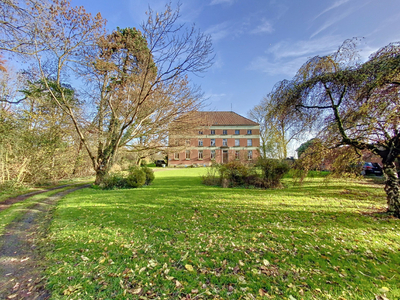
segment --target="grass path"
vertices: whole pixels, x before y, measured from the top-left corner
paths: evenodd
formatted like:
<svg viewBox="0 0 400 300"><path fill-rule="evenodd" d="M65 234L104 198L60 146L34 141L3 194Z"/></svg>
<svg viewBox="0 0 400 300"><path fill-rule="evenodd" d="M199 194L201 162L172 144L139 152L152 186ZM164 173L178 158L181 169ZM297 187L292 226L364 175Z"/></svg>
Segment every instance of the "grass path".
<svg viewBox="0 0 400 300"><path fill-rule="evenodd" d="M1 220L0 225L0 299L30 299L41 300L48 299L49 294L44 287L46 282L42 273L45 266L41 261L42 257L38 249L39 241L45 234L46 228L49 224L50 220L49 216L52 209L57 201L67 194L77 190L89 186L79 185L77 186L66 186L52 189L48 192L32 193L16 199L22 201L9 206L0 212Z"/></svg>
<svg viewBox="0 0 400 300"><path fill-rule="evenodd" d="M203 169L181 169L156 173L156 178L153 185L139 189L108 191L85 189L69 195L59 202L47 242L54 246L47 256L50 267L47 272L49 287L53 292L53 299L323 299L371 299L382 296L392 299L399 299L400 221L376 212L385 208L385 197L382 186L366 182L330 181L320 178L309 179L302 187L292 185L290 180L286 181L287 188L279 190L225 189L201 185L199 176Z"/></svg>

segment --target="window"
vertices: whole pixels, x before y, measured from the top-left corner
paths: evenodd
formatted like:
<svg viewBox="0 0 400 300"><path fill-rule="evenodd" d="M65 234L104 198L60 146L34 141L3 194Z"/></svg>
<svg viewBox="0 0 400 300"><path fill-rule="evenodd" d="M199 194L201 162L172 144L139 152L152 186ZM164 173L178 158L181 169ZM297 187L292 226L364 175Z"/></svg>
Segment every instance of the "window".
<svg viewBox="0 0 400 300"><path fill-rule="evenodd" d="M174 159L179 160L179 153L174 153Z"/></svg>
<svg viewBox="0 0 400 300"><path fill-rule="evenodd" d="M211 135L215 135L215 130L211 130L211 134L210 132Z"/></svg>
<svg viewBox="0 0 400 300"><path fill-rule="evenodd" d="M235 146L240 146L240 140L239 139L235 139Z"/></svg>
<svg viewBox="0 0 400 300"><path fill-rule="evenodd" d="M252 130L247 130L247 134L250 135L252 134Z"/></svg>
<svg viewBox="0 0 400 300"><path fill-rule="evenodd" d="M190 150L186 150L185 155L186 159L190 159Z"/></svg>
<svg viewBox="0 0 400 300"><path fill-rule="evenodd" d="M215 139L211 139L210 142L210 146L215 146Z"/></svg>
<svg viewBox="0 0 400 300"><path fill-rule="evenodd" d="M252 160L253 156L252 154L252 150L248 150L248 160Z"/></svg>
<svg viewBox="0 0 400 300"><path fill-rule="evenodd" d="M198 141L198 146L201 147L203 146L203 141L204 140L200 139Z"/></svg>
<svg viewBox="0 0 400 300"><path fill-rule="evenodd" d="M211 150L211 160L215 160L216 155L216 151L215 150Z"/></svg>
<svg viewBox="0 0 400 300"><path fill-rule="evenodd" d="M199 150L198 153L198 159L201 160L203 159L203 150Z"/></svg>
<svg viewBox="0 0 400 300"><path fill-rule="evenodd" d="M247 139L247 146L252 146L252 139Z"/></svg>
<svg viewBox="0 0 400 300"><path fill-rule="evenodd" d="M185 140L186 146L190 146L190 140L186 140L186 142Z"/></svg>
<svg viewBox="0 0 400 300"><path fill-rule="evenodd" d="M203 135L203 131L199 131L199 135Z"/></svg>
<svg viewBox="0 0 400 300"><path fill-rule="evenodd" d="M227 139L223 139L222 142L223 146L228 146L227 143Z"/></svg>
<svg viewBox="0 0 400 300"><path fill-rule="evenodd" d="M223 135L227 135L227 130L223 130Z"/></svg>
<svg viewBox="0 0 400 300"><path fill-rule="evenodd" d="M235 151L235 159L238 160L239 160L240 156L239 157L240 151Z"/></svg>
<svg viewBox="0 0 400 300"><path fill-rule="evenodd" d="M235 130L235 135L239 135L240 134L240 130Z"/></svg>

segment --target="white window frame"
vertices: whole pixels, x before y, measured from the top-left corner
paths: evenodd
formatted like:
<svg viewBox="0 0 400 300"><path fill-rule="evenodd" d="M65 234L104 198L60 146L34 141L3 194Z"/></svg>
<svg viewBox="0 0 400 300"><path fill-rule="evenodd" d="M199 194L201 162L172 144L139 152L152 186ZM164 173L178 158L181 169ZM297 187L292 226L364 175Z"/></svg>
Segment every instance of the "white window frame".
<svg viewBox="0 0 400 300"><path fill-rule="evenodd" d="M235 130L235 135L240 135L240 130Z"/></svg>
<svg viewBox="0 0 400 300"><path fill-rule="evenodd" d="M198 153L198 159L201 160L203 159L203 150L199 150Z"/></svg>
<svg viewBox="0 0 400 300"><path fill-rule="evenodd" d="M204 140L200 139L198 141L198 146L201 147L203 146L203 141Z"/></svg>
<svg viewBox="0 0 400 300"><path fill-rule="evenodd" d="M174 158L175 160L179 160L179 153L174 153Z"/></svg>
<svg viewBox="0 0 400 300"><path fill-rule="evenodd" d="M252 146L252 139L247 139L247 146L250 147Z"/></svg>
<svg viewBox="0 0 400 300"><path fill-rule="evenodd" d="M211 155L210 153L211 159L211 160L215 160L216 155L216 151L215 150L211 150Z"/></svg>
<svg viewBox="0 0 400 300"><path fill-rule="evenodd" d="M252 130L250 129L248 129L247 132L248 135L251 135L252 134Z"/></svg>
<svg viewBox="0 0 400 300"><path fill-rule="evenodd" d="M240 152L241 151L237 150L235 152L235 159L239 160L240 158Z"/></svg>
<svg viewBox="0 0 400 300"><path fill-rule="evenodd" d="M227 130L223 130L223 135L227 135Z"/></svg>
<svg viewBox="0 0 400 300"><path fill-rule="evenodd" d="M240 140L239 139L235 139L235 145L236 147L240 146Z"/></svg>
<svg viewBox="0 0 400 300"><path fill-rule="evenodd" d="M248 150L248 155L247 156L248 160L252 160L253 158L253 151L252 150Z"/></svg>
<svg viewBox="0 0 400 300"><path fill-rule="evenodd" d="M215 135L215 130L211 130L210 134L213 135Z"/></svg>
<svg viewBox="0 0 400 300"><path fill-rule="evenodd" d="M215 139L211 139L210 142L210 146L215 146Z"/></svg>
<svg viewBox="0 0 400 300"><path fill-rule="evenodd" d="M222 146L228 146L228 139L222 139Z"/></svg>
<svg viewBox="0 0 400 300"><path fill-rule="evenodd" d="M185 157L186 159L190 159L190 150L186 150L185 153Z"/></svg>

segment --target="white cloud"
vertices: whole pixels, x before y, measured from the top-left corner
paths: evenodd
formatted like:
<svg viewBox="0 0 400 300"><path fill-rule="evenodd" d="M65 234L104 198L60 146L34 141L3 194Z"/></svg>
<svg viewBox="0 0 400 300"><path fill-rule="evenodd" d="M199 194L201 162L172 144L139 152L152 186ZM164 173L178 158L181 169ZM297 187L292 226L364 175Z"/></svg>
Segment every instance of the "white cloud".
<svg viewBox="0 0 400 300"><path fill-rule="evenodd" d="M204 98L210 100L212 102L217 102L221 101L225 99L227 95L224 93L214 93L210 92L212 93L206 93L204 96Z"/></svg>
<svg viewBox="0 0 400 300"><path fill-rule="evenodd" d="M234 0L212 0L210 4L211 5L225 4L229 4L230 5L234 3L236 1Z"/></svg>
<svg viewBox="0 0 400 300"><path fill-rule="evenodd" d="M261 24L256 27L256 28L251 31L252 34L265 33L272 33L274 30L271 23L268 20L264 19L263 19Z"/></svg>
<svg viewBox="0 0 400 300"><path fill-rule="evenodd" d="M308 56L315 55L323 55L335 51L339 47L342 42L342 38L339 36L325 36L319 39L307 40L303 40L295 42L283 41L273 46L266 52L274 55L275 59L280 59L290 57Z"/></svg>
<svg viewBox="0 0 400 300"><path fill-rule="evenodd" d="M329 11L338 7L350 1L351 0L339 0L335 2L333 2L335 3L317 15L314 19L315 19Z"/></svg>
<svg viewBox="0 0 400 300"><path fill-rule="evenodd" d="M353 12L351 11L353 10L349 10L339 15L335 15L334 17L327 19L323 25L316 31L309 37L312 38L321 32L335 24L343 19Z"/></svg>
<svg viewBox="0 0 400 300"><path fill-rule="evenodd" d="M212 37L213 42L220 40L226 37L232 33L232 32L230 29L230 25L228 22L224 22L219 24L218 24L211 27L206 30L205 33L211 35Z"/></svg>
<svg viewBox="0 0 400 300"><path fill-rule="evenodd" d="M273 46L266 51L266 55L255 58L249 65L248 69L259 71L272 75L277 75L282 74L290 77L294 76L298 69L311 57L317 55L324 55L335 52L342 42L342 38L338 36L327 36L322 38L312 40L292 42L287 41L283 41Z"/></svg>
<svg viewBox="0 0 400 300"><path fill-rule="evenodd" d="M272 60L268 57L258 57L250 63L249 70L259 71L265 73L269 75L284 75L289 77L293 77L298 70L307 60L307 56L304 56L288 60L283 62L281 61Z"/></svg>

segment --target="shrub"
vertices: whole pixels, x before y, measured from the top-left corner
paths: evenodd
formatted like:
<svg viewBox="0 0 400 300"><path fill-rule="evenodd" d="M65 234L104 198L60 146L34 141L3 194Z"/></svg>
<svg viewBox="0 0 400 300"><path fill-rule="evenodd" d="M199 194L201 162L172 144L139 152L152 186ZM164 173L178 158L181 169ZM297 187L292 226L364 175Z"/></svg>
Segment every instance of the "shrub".
<svg viewBox="0 0 400 300"><path fill-rule="evenodd" d="M129 186L135 188L143 186L146 182L146 173L142 169L135 166L129 168L129 174L127 178L127 182Z"/></svg>
<svg viewBox="0 0 400 300"><path fill-rule="evenodd" d="M145 172L146 178L145 184L148 185L153 182L155 178L154 171L146 166L144 166L140 169L143 170Z"/></svg>
<svg viewBox="0 0 400 300"><path fill-rule="evenodd" d="M154 172L150 168L144 167L140 168L136 166L131 166L128 170L128 175L124 175L123 173L111 173L105 176L103 182L100 186L100 188L105 189L112 189L133 188L137 188L142 186L146 184L150 184L154 179Z"/></svg>
<svg viewBox="0 0 400 300"><path fill-rule="evenodd" d="M225 164L220 165L219 170L220 176L222 180L227 180L227 183L230 187L246 185L245 184L247 180L245 179L250 175L251 171L251 170L248 166L244 164L239 161L232 161Z"/></svg>
<svg viewBox="0 0 400 300"><path fill-rule="evenodd" d="M104 178L102 184L99 186L103 189L110 189L127 188L128 186L127 180L122 173L110 173L112 174L107 174Z"/></svg>
<svg viewBox="0 0 400 300"><path fill-rule="evenodd" d="M289 171L290 167L286 162L277 160L267 159L260 159L256 166L251 166L238 161L232 161L226 164L214 164L207 170L207 174L202 177L203 184L208 185L219 185L223 187L235 187L237 186L265 188L275 188L281 186L280 179Z"/></svg>
<svg viewBox="0 0 400 300"><path fill-rule="evenodd" d="M289 172L290 168L287 162L281 160L261 158L258 161L257 166L261 168L262 173L262 177L264 181L264 188L273 188L278 187L281 185L280 181L285 174Z"/></svg>
<svg viewBox="0 0 400 300"><path fill-rule="evenodd" d="M207 168L207 172L206 175L202 176L202 183L206 185L213 186L217 186L221 184L221 181L219 177L218 178L219 169L219 165L215 163L214 163L210 166L212 167Z"/></svg>

